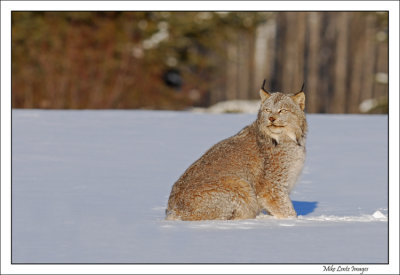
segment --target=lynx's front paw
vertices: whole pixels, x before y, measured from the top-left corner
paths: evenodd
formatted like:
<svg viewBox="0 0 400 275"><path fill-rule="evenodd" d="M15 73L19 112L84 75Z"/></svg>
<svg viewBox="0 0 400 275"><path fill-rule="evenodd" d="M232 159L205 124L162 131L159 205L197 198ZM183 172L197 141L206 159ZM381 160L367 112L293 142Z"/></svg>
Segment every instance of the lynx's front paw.
<svg viewBox="0 0 400 275"><path fill-rule="evenodd" d="M289 213L276 213L272 215L276 217L276 218L283 219L293 219L297 218L297 214L294 210Z"/></svg>
<svg viewBox="0 0 400 275"><path fill-rule="evenodd" d="M272 194L267 194L267 196L265 196L264 207L267 211L269 213L277 218L283 219L286 218L297 218L297 214L295 210L294 209L293 205L288 196L279 197L279 199L269 196Z"/></svg>

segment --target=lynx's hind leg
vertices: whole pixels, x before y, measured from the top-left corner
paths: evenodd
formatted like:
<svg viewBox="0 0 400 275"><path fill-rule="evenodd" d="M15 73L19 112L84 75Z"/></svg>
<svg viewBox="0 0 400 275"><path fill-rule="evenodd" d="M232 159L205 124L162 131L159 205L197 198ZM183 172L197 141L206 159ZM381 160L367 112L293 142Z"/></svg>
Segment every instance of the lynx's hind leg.
<svg viewBox="0 0 400 275"><path fill-rule="evenodd" d="M259 211L256 197L254 192L249 183L243 180L229 177L221 179L214 183L209 183L194 185L187 187L183 190L175 195L173 199L169 201L167 212L167 220L173 219L190 220L210 220L219 219L223 220L242 219L246 219L255 218Z"/></svg>

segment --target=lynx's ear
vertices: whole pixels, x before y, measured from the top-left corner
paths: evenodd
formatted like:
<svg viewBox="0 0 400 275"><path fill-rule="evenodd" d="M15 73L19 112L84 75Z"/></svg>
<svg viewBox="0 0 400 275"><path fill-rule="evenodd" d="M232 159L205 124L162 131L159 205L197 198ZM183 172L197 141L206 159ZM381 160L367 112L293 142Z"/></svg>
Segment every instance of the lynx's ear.
<svg viewBox="0 0 400 275"><path fill-rule="evenodd" d="M264 79L263 83L259 92L260 93L261 101L263 102L270 97L270 94L265 90L265 86L266 80Z"/></svg>
<svg viewBox="0 0 400 275"><path fill-rule="evenodd" d="M303 91L304 87L304 82L301 89L298 93L297 93L291 97L295 103L296 103L300 106L301 110L304 110L305 106L305 95Z"/></svg>
<svg viewBox="0 0 400 275"><path fill-rule="evenodd" d="M303 91L301 91L291 97L293 100L293 101L299 105L301 110L304 110L305 106L305 95Z"/></svg>

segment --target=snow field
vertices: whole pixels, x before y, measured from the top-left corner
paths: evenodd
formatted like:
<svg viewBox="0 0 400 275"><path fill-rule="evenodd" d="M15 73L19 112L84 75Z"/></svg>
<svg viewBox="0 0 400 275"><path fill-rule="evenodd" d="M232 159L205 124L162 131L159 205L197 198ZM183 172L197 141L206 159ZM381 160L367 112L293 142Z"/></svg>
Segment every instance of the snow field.
<svg viewBox="0 0 400 275"><path fill-rule="evenodd" d="M236 133L255 119L255 115L243 114L198 114L187 112L142 111L60 111L14 110L12 120L12 263L386 263L388 259L388 141L387 115L307 115L309 126L306 163L302 176L291 195L299 219L279 220L263 214L253 220L184 222L164 220L165 208L172 185L190 164L215 143Z"/></svg>

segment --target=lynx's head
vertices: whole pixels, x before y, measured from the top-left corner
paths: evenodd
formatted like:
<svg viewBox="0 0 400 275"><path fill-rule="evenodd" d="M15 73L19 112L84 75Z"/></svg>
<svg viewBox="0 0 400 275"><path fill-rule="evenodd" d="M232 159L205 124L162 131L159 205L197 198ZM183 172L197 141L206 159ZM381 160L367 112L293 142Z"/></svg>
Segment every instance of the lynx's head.
<svg viewBox="0 0 400 275"><path fill-rule="evenodd" d="M261 103L258 115L257 122L259 130L265 135L271 137L278 145L280 141L288 138L300 145L304 145L305 136L307 129L307 125L304 112L305 104L305 95L302 87L301 91L295 94L285 94L278 92L274 93L270 93L265 90L265 79L260 90Z"/></svg>

